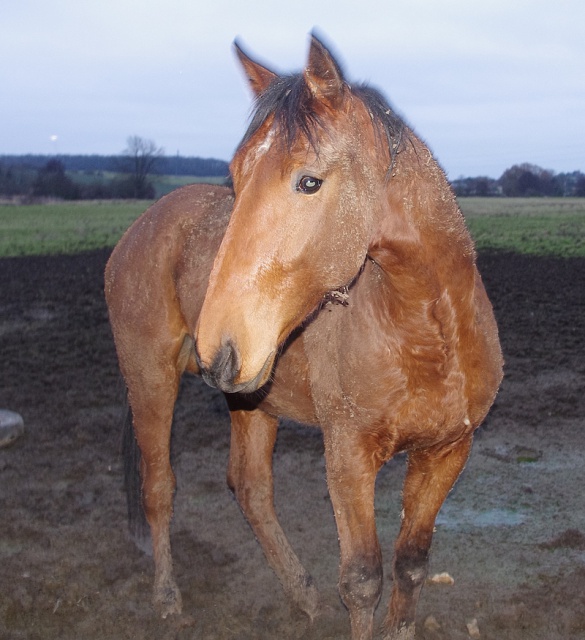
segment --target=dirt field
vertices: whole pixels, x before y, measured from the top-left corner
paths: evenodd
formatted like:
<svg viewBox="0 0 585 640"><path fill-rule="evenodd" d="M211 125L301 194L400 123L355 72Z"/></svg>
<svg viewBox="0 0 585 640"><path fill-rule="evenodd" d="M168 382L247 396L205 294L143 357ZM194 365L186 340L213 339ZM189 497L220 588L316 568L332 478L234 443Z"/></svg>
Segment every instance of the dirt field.
<svg viewBox="0 0 585 640"><path fill-rule="evenodd" d="M185 379L177 407L172 454L179 484L173 530L175 569L184 599L184 616L164 621L156 619L149 604L153 563L128 541L119 446L125 401L102 295L102 275L108 252L102 251L73 256L0 260L0 406L23 414L27 433L11 447L0 451L0 639L234 639L348 638L348 619L336 591L338 558L336 533L325 482L320 433L290 423L282 426L275 456L277 507L290 540L321 589L327 610L313 626L289 608L281 590L224 482L230 424L222 397L194 378ZM484 427L478 432L470 462L439 516L431 561L431 574L449 572L455 584L425 586L418 613L418 638L456 640L471 637L467 626L475 619L480 638L504 640L585 639L585 260L538 259L506 255L482 255L479 263L498 318L507 365L503 388ZM398 528L404 457L386 464L379 476L376 502L379 532L385 555L385 586L379 619L388 599L393 540Z"/></svg>

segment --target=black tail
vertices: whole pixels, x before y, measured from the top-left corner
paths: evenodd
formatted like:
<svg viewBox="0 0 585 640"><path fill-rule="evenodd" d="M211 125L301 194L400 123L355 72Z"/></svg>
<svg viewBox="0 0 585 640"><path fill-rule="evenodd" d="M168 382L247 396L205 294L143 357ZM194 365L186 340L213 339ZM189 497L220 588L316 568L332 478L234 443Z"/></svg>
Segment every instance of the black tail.
<svg viewBox="0 0 585 640"><path fill-rule="evenodd" d="M142 496L142 486L140 472L141 453L135 437L132 420L132 411L128 405L123 431L122 444L122 452L124 460L124 483L127 499L128 520L129 532L137 547L148 555L152 555L152 545L149 526L144 511Z"/></svg>

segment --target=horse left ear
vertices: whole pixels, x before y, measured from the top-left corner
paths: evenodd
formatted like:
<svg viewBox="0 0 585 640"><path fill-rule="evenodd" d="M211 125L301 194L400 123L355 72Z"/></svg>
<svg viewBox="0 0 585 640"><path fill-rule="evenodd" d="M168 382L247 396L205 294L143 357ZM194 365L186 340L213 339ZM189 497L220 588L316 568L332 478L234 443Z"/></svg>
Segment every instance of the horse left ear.
<svg viewBox="0 0 585 640"><path fill-rule="evenodd" d="M246 55L237 41L234 41L234 48L246 74L250 86L256 97L260 96L278 76L274 72L254 61L250 57Z"/></svg>
<svg viewBox="0 0 585 640"><path fill-rule="evenodd" d="M313 34L311 37L311 42L307 66L304 72L304 77L308 87L314 97L318 99L322 99L331 104L335 105L341 97L344 84L344 80L342 72L338 64L329 51L317 37Z"/></svg>

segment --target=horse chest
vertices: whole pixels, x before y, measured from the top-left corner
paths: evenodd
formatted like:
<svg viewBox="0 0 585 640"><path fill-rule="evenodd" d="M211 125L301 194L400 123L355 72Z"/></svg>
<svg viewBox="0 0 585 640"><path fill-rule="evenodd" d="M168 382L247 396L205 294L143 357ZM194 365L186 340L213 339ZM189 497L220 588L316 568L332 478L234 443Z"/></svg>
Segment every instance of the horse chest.
<svg viewBox="0 0 585 640"><path fill-rule="evenodd" d="M304 349L307 359L311 394L316 416L321 424L346 423L364 430L381 429L391 434L396 442L431 441L464 428L467 414L467 399L465 393L465 375L457 365L457 359L449 358L444 344L439 341L424 342L425 331L408 333L387 330L366 310L363 314L343 307L333 307L319 315L303 335Z"/></svg>
<svg viewBox="0 0 585 640"><path fill-rule="evenodd" d="M318 420L315 413L309 375L308 362L303 347L302 339L298 337L289 342L277 362L266 395L258 406L269 413L307 424L318 425Z"/></svg>

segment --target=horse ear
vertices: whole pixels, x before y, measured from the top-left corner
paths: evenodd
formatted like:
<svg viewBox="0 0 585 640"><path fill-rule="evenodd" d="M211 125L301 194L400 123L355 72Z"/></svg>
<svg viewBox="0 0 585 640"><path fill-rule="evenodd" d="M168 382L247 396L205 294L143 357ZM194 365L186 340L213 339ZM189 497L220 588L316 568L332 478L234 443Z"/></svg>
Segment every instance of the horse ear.
<svg viewBox="0 0 585 640"><path fill-rule="evenodd" d="M245 72L251 88L256 97L262 94L268 87L278 76L274 72L254 61L250 57L246 55L236 40L234 46L236 53Z"/></svg>
<svg viewBox="0 0 585 640"><path fill-rule="evenodd" d="M340 97L341 98L344 82L343 74L338 64L329 51L316 36L312 34L307 66L304 72L305 80L313 96L324 100L332 104L336 103Z"/></svg>

